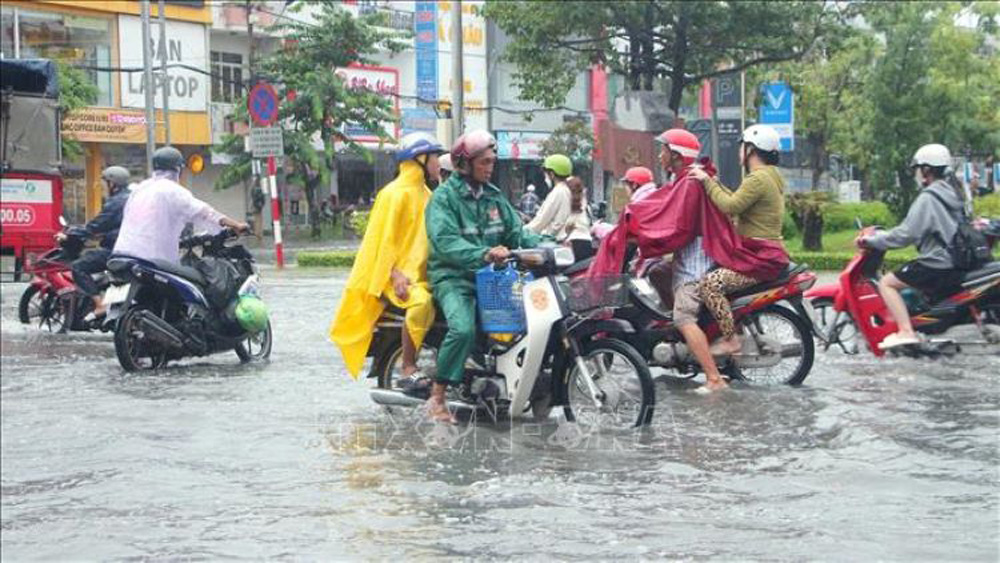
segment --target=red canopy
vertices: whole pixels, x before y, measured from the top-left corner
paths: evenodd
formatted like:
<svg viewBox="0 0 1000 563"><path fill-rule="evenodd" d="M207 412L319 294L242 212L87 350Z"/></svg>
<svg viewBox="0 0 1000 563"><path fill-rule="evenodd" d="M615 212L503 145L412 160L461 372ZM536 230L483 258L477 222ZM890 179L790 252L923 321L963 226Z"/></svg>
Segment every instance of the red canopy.
<svg viewBox="0 0 1000 563"><path fill-rule="evenodd" d="M789 262L787 252L779 241L743 237L738 234L729 219L711 203L700 181L688 175L690 168L684 168L672 185L661 188L645 199L629 204L624 210L617 226L604 238L588 275L620 273L629 237L635 237L642 256L649 258L664 255L681 249L697 237L701 235L704 252L720 266L763 281L776 278L785 270ZM706 162L706 170L714 175L714 168Z"/></svg>

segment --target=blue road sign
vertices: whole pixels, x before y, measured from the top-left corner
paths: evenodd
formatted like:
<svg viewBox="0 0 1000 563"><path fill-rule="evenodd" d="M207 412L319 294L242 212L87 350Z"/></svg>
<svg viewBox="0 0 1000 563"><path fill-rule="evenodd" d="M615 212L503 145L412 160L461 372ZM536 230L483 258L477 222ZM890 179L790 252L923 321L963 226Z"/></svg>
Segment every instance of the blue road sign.
<svg viewBox="0 0 1000 563"><path fill-rule="evenodd" d="M256 125L264 127L272 125L277 120L279 105L277 95L273 87L269 84L265 82L258 82L251 90L247 101L249 114Z"/></svg>
<svg viewBox="0 0 1000 563"><path fill-rule="evenodd" d="M789 85L784 82L765 83L762 87L762 102L759 113L759 123L768 125L774 128L781 137L781 150L787 152L794 150L794 95Z"/></svg>

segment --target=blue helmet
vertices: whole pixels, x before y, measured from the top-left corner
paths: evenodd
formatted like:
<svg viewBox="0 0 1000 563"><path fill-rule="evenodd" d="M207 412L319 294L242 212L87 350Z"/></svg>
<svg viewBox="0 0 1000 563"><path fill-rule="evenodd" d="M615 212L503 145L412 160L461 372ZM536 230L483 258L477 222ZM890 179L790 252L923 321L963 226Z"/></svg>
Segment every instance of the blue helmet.
<svg viewBox="0 0 1000 563"><path fill-rule="evenodd" d="M396 153L396 161L400 162L413 159L422 154L442 154L448 151L431 135L427 133L417 132L404 136L400 141Z"/></svg>

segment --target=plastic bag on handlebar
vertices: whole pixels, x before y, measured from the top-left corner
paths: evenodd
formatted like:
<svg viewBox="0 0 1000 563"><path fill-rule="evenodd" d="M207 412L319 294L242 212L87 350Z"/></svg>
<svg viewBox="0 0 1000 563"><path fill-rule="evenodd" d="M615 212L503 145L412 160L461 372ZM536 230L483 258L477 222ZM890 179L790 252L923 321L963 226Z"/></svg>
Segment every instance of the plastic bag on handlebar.
<svg viewBox="0 0 1000 563"><path fill-rule="evenodd" d="M211 305L217 309L223 309L235 299L242 279L239 271L235 265L225 259L208 256L204 256L199 259L192 261L191 266L198 270L206 280L205 295Z"/></svg>

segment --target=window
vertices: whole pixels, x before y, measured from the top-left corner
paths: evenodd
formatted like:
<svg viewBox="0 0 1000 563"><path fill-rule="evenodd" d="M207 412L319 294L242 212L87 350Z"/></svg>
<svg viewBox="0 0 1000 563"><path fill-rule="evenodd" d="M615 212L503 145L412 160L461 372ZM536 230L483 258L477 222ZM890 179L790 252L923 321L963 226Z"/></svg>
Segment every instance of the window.
<svg viewBox="0 0 1000 563"><path fill-rule="evenodd" d="M243 58L242 54L212 51L211 56L212 86L212 102L226 102L230 103L238 101L243 94Z"/></svg>
<svg viewBox="0 0 1000 563"><path fill-rule="evenodd" d="M111 19L86 17L47 11L33 11L16 8L4 9L2 31L3 35L2 48L4 57L35 58L45 58L69 64L96 67L109 67L111 63ZM91 69L82 70L98 88L98 94L93 103L100 106L112 106L112 81L110 72L101 72Z"/></svg>
<svg viewBox="0 0 1000 563"><path fill-rule="evenodd" d="M10 59L15 58L14 41L14 10L5 6L0 8L0 58Z"/></svg>

